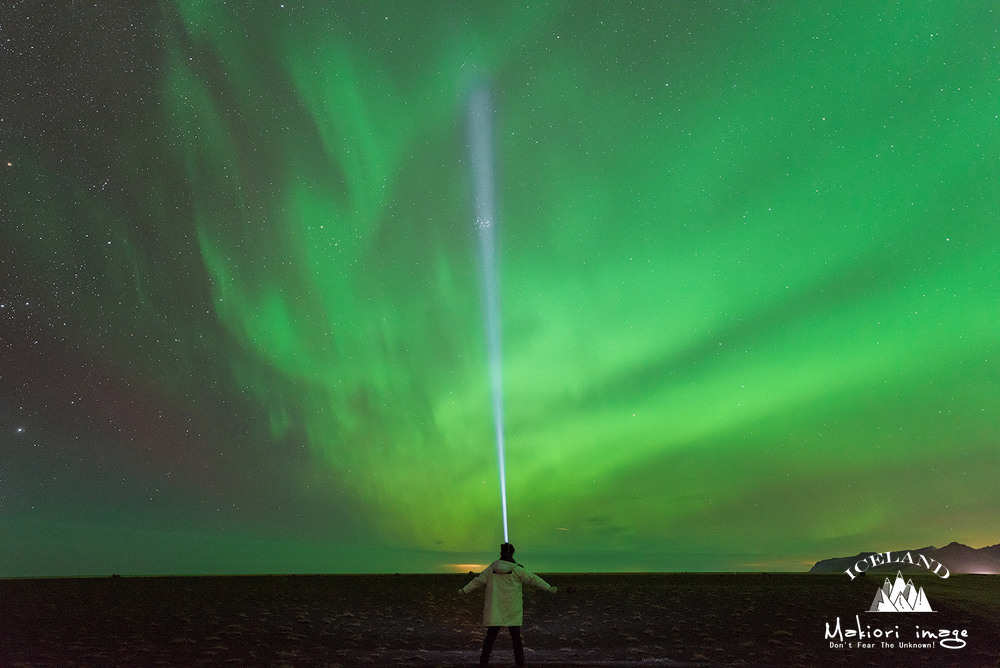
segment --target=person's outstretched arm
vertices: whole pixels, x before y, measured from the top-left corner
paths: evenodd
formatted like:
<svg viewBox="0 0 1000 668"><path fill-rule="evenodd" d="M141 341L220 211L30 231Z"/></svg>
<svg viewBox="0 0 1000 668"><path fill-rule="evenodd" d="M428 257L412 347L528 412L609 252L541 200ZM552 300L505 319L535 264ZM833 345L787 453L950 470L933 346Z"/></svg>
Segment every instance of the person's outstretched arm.
<svg viewBox="0 0 1000 668"><path fill-rule="evenodd" d="M467 594L477 589L485 584L487 580L489 568L488 567L469 583L458 590L460 594Z"/></svg>
<svg viewBox="0 0 1000 668"><path fill-rule="evenodd" d="M529 571L522 566L518 566L514 572L523 584L531 584L539 588L554 594L558 592L558 588L550 585L537 575Z"/></svg>

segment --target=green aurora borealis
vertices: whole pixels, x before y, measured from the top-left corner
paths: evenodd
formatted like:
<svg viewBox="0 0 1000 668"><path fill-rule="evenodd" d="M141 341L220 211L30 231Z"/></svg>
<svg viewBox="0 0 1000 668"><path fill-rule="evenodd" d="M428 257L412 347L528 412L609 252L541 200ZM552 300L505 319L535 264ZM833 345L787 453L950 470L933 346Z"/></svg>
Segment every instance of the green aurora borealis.
<svg viewBox="0 0 1000 668"><path fill-rule="evenodd" d="M3 428L0 521L17 538L0 563L0 575L88 573L422 571L490 560L503 536L464 130L465 99L474 81L489 80L496 97L503 367L510 537L532 570L801 570L826 557L961 542L976 548L998 542L1000 462L1000 279L1000 63L998 10L990 2L332 3L190 1L147 9L130 43L150 74L115 81L109 47L75 70L126 111L97 113L98 139L84 152L41 123L38 100L2 111L21 121L3 137L2 325L0 423ZM119 29L83 9L60 20Z"/></svg>

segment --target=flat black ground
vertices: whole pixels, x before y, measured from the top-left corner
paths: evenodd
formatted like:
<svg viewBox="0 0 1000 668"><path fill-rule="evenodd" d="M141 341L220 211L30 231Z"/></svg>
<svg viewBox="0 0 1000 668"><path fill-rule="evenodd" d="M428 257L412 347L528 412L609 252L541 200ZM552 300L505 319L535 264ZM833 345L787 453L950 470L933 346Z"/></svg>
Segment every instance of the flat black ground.
<svg viewBox="0 0 1000 668"><path fill-rule="evenodd" d="M266 576L0 580L0 666L477 666L481 637L482 590L464 597L456 593L470 575ZM555 574L542 576L561 591L554 596L537 590L526 591L524 637L528 664L550 666L957 666L968 668L1000 666L1000 576L953 575L945 580L929 574L907 576L924 589L935 613L866 613L884 576L849 579L845 574ZM917 630L967 632L965 648L900 649L899 642L917 642ZM893 637L865 637L874 647L831 648L827 633L839 617L842 630L895 631ZM512 666L509 636L500 634L491 665Z"/></svg>

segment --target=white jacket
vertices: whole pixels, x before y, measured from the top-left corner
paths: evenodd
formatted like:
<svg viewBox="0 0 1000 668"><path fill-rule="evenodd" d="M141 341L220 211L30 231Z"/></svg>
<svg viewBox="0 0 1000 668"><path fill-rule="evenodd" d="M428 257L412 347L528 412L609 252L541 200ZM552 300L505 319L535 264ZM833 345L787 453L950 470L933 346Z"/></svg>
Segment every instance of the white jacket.
<svg viewBox="0 0 1000 668"><path fill-rule="evenodd" d="M521 626L523 622L523 609L522 584L532 584L547 591L553 588L541 578L518 564L502 560L496 560L461 590L465 593L470 593L485 584L486 588L483 619L483 626Z"/></svg>

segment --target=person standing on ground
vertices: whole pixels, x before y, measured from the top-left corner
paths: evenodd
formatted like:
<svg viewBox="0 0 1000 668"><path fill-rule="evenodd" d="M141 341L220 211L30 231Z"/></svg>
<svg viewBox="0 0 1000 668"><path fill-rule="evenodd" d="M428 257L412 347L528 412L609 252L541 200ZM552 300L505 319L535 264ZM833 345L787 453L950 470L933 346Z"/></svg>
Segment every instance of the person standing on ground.
<svg viewBox="0 0 1000 668"><path fill-rule="evenodd" d="M523 608L522 585L530 583L551 593L556 593L558 589L548 584L541 578L514 561L514 546L508 543L500 545L500 559L495 561L470 582L458 591L462 594L467 594L486 584L483 620L483 626L489 627L484 639L480 663L481 668L487 666L493 645L500 628L504 626L508 627L511 635L516 666L520 668L525 665L520 629L523 623Z"/></svg>

